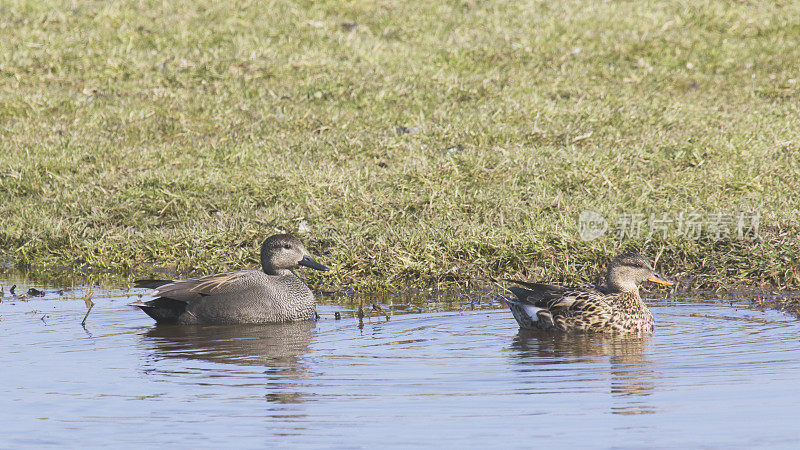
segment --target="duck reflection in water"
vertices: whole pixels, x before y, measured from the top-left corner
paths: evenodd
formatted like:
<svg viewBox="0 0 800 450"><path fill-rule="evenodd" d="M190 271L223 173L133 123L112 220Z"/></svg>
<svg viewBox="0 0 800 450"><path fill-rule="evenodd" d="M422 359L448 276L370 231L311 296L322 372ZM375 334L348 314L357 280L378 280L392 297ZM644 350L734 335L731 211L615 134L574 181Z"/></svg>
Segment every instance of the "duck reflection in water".
<svg viewBox="0 0 800 450"><path fill-rule="evenodd" d="M217 326L187 326L159 325L147 331L143 336L144 343L152 348L152 365L158 366L158 360L175 359L201 361L237 367L218 367L214 377L224 379L225 375L241 376L241 367L264 366L267 390L266 399L281 403L300 403L304 401L302 380L309 376L309 370L302 357L311 351L310 344L316 332L313 320L278 324L248 324ZM162 369L150 368L147 372L168 375L175 372L175 366Z"/></svg>
<svg viewBox="0 0 800 450"><path fill-rule="evenodd" d="M597 369L592 372L597 375L597 380L608 379L610 383L610 392L615 399L619 400L619 404L612 405L611 412L615 414L639 414L656 412L654 407L647 404L646 397L652 395L657 386L656 382L661 376L653 367L647 356L648 338L643 336L633 336L590 333L581 333L569 334L543 330L523 330L515 337L510 347L516 351L517 362L524 365L526 370L550 370L546 365L576 365L575 376L584 376L585 372L579 370L579 366L596 365ZM563 371L564 367L557 368ZM606 360L610 366L605 365Z"/></svg>

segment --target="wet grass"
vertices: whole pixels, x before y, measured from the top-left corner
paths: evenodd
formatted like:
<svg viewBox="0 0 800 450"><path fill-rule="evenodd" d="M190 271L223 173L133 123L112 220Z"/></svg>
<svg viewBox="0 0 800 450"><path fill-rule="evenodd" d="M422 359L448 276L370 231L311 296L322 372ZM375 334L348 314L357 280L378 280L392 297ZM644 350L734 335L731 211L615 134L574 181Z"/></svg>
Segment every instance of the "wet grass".
<svg viewBox="0 0 800 450"><path fill-rule="evenodd" d="M800 126L799 46L800 7L797 3L663 2L237 2L236 7L205 0L173 2L40 2L15 0L3 4L0 24L0 255L14 267L38 270L105 269L142 276L156 269L184 275L256 265L259 242L271 232L309 230L302 237L333 273L305 275L321 288L392 289L397 285L438 286L497 276L518 276L567 281L593 281L610 256L622 249L638 249L659 260L659 269L690 287L738 283L800 286L798 231ZM623 213L735 212L762 213L759 240L690 239L675 235L582 241L578 235L577 216L588 208L616 221Z"/></svg>

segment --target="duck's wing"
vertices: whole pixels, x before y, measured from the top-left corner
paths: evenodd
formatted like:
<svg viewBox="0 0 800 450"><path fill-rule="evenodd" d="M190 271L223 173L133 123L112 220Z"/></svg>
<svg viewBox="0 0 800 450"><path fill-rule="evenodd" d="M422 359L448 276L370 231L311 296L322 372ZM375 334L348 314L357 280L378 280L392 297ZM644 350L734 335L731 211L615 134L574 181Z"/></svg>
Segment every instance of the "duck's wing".
<svg viewBox="0 0 800 450"><path fill-rule="evenodd" d="M521 286L512 286L509 289L517 298L521 303L550 310L563 309L571 309L602 295L601 291L595 286L590 285L582 286L561 286L542 283L536 283L517 280L507 280L515 283Z"/></svg>
<svg viewBox="0 0 800 450"><path fill-rule="evenodd" d="M153 296L175 300L187 303L202 298L225 293L234 293L238 290L246 290L252 287L255 280L261 272L251 270L241 270L230 272L222 273L187 279L170 281L166 280L138 280L133 284L137 287L154 289Z"/></svg>
<svg viewBox="0 0 800 450"><path fill-rule="evenodd" d="M145 279L134 280L134 287L138 288L155 289L166 284L172 283L176 280Z"/></svg>
<svg viewBox="0 0 800 450"><path fill-rule="evenodd" d="M568 289L567 287L540 283L535 283L516 280L507 280L515 283L519 285L508 288L517 298L520 302L538 307L545 307L547 303L563 296Z"/></svg>

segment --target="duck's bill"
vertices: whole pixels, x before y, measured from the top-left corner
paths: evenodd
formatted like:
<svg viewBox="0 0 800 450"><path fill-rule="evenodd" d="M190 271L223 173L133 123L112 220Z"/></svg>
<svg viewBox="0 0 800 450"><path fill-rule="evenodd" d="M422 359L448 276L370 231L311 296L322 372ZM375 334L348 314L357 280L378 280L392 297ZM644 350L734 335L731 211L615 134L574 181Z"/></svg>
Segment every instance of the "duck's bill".
<svg viewBox="0 0 800 450"><path fill-rule="evenodd" d="M654 273L649 277L647 281L668 286L672 286L674 283L670 281L665 279L659 275Z"/></svg>
<svg viewBox="0 0 800 450"><path fill-rule="evenodd" d="M331 270L326 266L319 263L310 257L306 255L302 259L298 264L302 266L308 267L316 270L325 271Z"/></svg>

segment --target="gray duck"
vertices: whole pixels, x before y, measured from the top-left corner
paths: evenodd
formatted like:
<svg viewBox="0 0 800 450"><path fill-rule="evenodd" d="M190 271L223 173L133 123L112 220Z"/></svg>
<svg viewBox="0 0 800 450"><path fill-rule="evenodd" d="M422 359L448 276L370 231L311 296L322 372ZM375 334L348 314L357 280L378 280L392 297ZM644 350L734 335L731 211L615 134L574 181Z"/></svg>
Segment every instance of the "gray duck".
<svg viewBox="0 0 800 450"><path fill-rule="evenodd" d="M135 287L154 289L155 300L144 302L137 302L130 304L141 309L160 324L209 325L251 323L277 323L312 319L316 317L314 296L310 289L291 269L303 266L322 271L329 271L327 267L314 260L295 236L288 234L279 234L268 237L261 246L260 255L262 270L242 270L181 280L139 280L134 283Z"/></svg>

